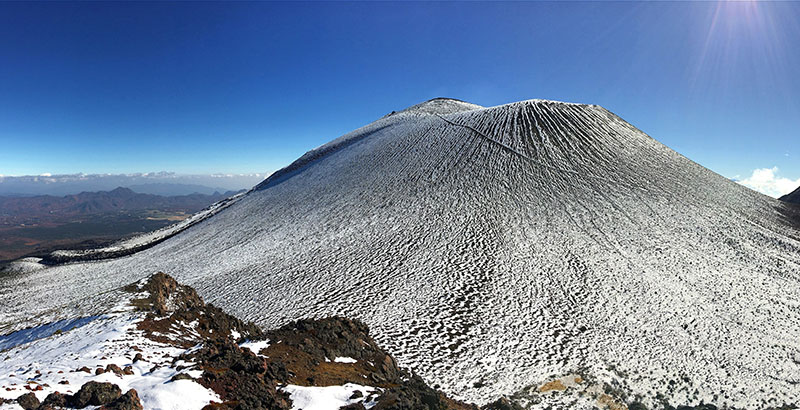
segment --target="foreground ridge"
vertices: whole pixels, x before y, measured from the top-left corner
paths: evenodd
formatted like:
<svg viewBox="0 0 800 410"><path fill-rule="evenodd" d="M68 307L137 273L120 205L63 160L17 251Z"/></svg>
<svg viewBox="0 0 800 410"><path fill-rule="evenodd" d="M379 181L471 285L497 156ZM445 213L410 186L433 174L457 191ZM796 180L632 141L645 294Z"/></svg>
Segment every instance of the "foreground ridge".
<svg viewBox="0 0 800 410"><path fill-rule="evenodd" d="M0 367L0 406L15 402L25 410L100 406L108 410L126 410L168 407L216 409L291 409L304 408L327 409L385 409L478 410L477 406L458 402L431 388L419 377L399 368L395 360L374 343L364 323L340 317L295 321L274 330L264 331L252 323L244 322L203 301L192 288L179 284L169 275L158 273L118 291L120 302L115 310L64 331L50 332L12 347L6 360ZM570 408L647 409L637 401L626 405L624 393L593 381L588 374L573 374L551 380L485 406L482 410L514 410L532 404L538 407L566 406ZM682 410L715 410L712 404L695 407L682 406ZM14 334L0 339L12 343ZM36 363L25 370L30 358Z"/></svg>

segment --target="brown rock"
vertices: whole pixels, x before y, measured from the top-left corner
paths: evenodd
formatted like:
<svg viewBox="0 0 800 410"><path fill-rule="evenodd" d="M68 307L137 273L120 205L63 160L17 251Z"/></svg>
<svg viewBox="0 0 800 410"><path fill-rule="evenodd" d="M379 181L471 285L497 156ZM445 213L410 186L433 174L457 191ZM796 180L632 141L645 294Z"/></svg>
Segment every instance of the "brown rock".
<svg viewBox="0 0 800 410"><path fill-rule="evenodd" d="M131 388L130 390L111 403L107 405L102 407L101 409L106 410L143 410L143 407L139 398L137 391Z"/></svg>
<svg viewBox="0 0 800 410"><path fill-rule="evenodd" d="M53 392L48 395L42 403L42 407L47 406L53 408L57 408L61 407L62 408L67 406L67 396L64 395L58 392Z"/></svg>
<svg viewBox="0 0 800 410"><path fill-rule="evenodd" d="M105 370L107 372L112 372L120 377L123 373L123 371L118 365L114 364L108 364Z"/></svg>
<svg viewBox="0 0 800 410"><path fill-rule="evenodd" d="M69 397L68 404L73 407L82 408L88 405L100 406L108 404L112 402L121 396L121 389L116 385L111 383L90 381L84 384L77 393Z"/></svg>
<svg viewBox="0 0 800 410"><path fill-rule="evenodd" d="M16 399L17 403L25 410L31 410L38 409L40 405L40 402L34 393L27 393L20 396Z"/></svg>

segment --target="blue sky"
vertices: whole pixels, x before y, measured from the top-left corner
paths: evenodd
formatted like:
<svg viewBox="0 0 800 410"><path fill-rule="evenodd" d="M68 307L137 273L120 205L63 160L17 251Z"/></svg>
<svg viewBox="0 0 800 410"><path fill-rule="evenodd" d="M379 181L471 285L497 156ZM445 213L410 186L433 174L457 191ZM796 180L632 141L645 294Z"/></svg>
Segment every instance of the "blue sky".
<svg viewBox="0 0 800 410"><path fill-rule="evenodd" d="M265 172L281 167L312 148L391 112L440 95L488 106L534 98L601 104L675 150L727 177L747 178L755 169L775 169L772 175L800 181L800 83L797 70L800 65L800 3L631 2L447 3L52 3L0 3L0 174L15 174L173 171L182 173Z"/></svg>

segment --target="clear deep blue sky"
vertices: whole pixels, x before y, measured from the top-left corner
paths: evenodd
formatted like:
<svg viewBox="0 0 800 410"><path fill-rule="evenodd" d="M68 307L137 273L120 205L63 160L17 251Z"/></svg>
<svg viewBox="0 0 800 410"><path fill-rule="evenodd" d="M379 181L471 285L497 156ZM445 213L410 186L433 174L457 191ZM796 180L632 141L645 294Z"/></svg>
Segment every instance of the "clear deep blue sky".
<svg viewBox="0 0 800 410"><path fill-rule="evenodd" d="M393 111L440 95L488 106L535 98L600 104L686 156L726 176L748 176L753 169L779 167L781 176L800 179L800 3L628 3L92 3L0 3L0 174L11 175L50 173L172 171L190 173L271 171L288 163L306 151Z"/></svg>

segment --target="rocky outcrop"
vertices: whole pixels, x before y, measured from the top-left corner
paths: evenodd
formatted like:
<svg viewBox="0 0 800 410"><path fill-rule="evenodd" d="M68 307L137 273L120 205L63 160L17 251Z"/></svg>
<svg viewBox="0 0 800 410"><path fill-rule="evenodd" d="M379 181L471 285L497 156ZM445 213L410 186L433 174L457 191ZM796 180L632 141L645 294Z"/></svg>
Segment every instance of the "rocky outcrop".
<svg viewBox="0 0 800 410"><path fill-rule="evenodd" d="M137 325L150 339L186 348L202 344L200 348L182 356L183 360L194 363L204 372L196 381L219 395L223 402L209 405L208 409L291 409L291 400L279 387L289 384L304 386L331 386L352 383L380 388L382 392L376 399L375 409L472 409L476 407L454 401L430 387L419 377L399 368L396 361L374 342L366 325L359 321L340 317L295 321L275 330L264 331L252 323L242 321L203 301L192 288L182 285L165 273L157 273L143 283L129 285L126 290L145 296L131 300L132 304L147 316ZM246 340L270 340L269 345L257 352L239 345ZM197 323L191 330L185 328L186 323ZM336 358L348 358L345 363Z"/></svg>
<svg viewBox="0 0 800 410"><path fill-rule="evenodd" d="M229 338L236 332L236 339L261 339L265 337L262 329L252 323L244 322L226 313L211 304L205 304L194 289L188 286L181 285L171 277L163 273L156 273L143 284L132 284L125 288L131 292L144 292L147 296L130 302L139 310L146 312L146 316L138 325L139 330L144 331L151 340L187 348L206 341ZM185 328L188 323L197 323L192 329Z"/></svg>
<svg viewBox="0 0 800 410"><path fill-rule="evenodd" d="M216 393L220 400L206 406L206 410L224 409L249 410L265 409L288 410L293 407L292 396L286 392L286 386L313 387L356 385L370 387L370 392L355 391L345 410L363 410L367 407L377 410L478 410L477 406L456 401L430 386L419 376L398 366L397 361L377 344L363 322L342 317L297 320L273 330L264 330L252 323L243 321L202 300L195 290L179 283L165 273L157 273L146 280L127 286L131 303L141 317L134 327L147 338L165 345L187 350L161 364L174 368L178 372L164 382L191 380ZM717 410L715 406L708 404L674 407L665 402L660 407L650 408L632 400L631 395L581 372L552 379L486 405L481 410L522 410L525 405L536 404L543 408L570 408L562 405L578 398L600 409L621 410ZM142 410L142 405L137 390L124 391L113 383L88 381L75 394L51 393L40 403L33 391L18 397L15 402L24 409L84 408L90 406L107 410ZM110 373L119 378L134 375L130 364L108 364L93 370L85 366L73 371L97 375ZM144 356L133 347L128 356L132 363L152 361L151 355ZM194 372L182 372L189 365Z"/></svg>
<svg viewBox="0 0 800 410"><path fill-rule="evenodd" d="M112 383L103 383L91 381L84 384L77 393L72 395L55 392L48 395L41 403L33 393L27 393L15 399L18 405L26 410L80 409L90 406L104 410L143 410L137 391L133 389L123 394L118 386ZM4 404L1 398L0 404Z"/></svg>

